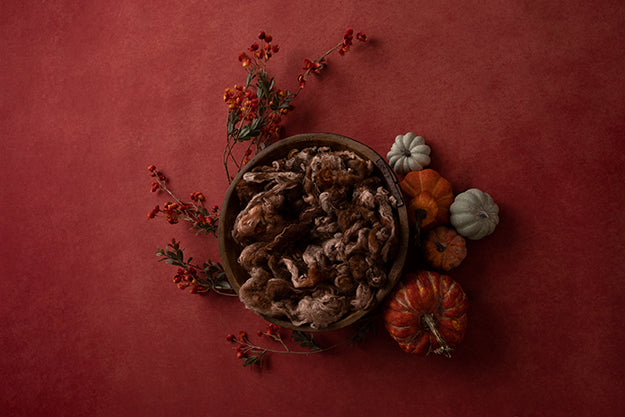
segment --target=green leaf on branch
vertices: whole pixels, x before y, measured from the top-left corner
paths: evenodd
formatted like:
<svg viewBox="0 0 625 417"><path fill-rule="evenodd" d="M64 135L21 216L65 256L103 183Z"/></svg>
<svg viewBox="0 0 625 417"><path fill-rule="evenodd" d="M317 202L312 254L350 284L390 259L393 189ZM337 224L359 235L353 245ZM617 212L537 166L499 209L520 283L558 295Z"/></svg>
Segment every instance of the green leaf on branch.
<svg viewBox="0 0 625 417"><path fill-rule="evenodd" d="M263 350L253 350L256 354L246 357L243 361L243 366L245 367L253 365L257 365L262 368L263 362L264 357L267 351Z"/></svg>
<svg viewBox="0 0 625 417"><path fill-rule="evenodd" d="M259 117L260 118L256 118L251 122L250 127L250 129L254 131L258 129L261 124L263 120Z"/></svg>
<svg viewBox="0 0 625 417"><path fill-rule="evenodd" d="M321 347L317 345L315 341L312 333L308 333L300 331L293 331L291 336L293 341L298 342L301 347L310 349L312 351L321 350Z"/></svg>
<svg viewBox="0 0 625 417"><path fill-rule="evenodd" d="M243 126L239 131L238 139L236 140L241 141L245 141L249 135L250 131L251 130L249 126Z"/></svg>

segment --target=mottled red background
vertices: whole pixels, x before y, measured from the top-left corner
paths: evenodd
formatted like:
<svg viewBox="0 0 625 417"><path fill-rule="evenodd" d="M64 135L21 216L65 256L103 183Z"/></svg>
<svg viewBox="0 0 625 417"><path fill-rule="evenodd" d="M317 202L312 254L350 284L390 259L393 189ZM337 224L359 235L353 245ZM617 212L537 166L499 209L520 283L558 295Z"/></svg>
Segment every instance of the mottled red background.
<svg viewBox="0 0 625 417"><path fill-rule="evenodd" d="M623 236L625 103L625 8L622 1L471 1L341 2L322 0L300 2L126 1L4 1L0 10L0 369L0 413L4 416L265 416L368 415L391 416L616 416L625 409ZM151 192L147 166L154 163L172 178L171 184L181 195L203 190L211 204L220 204L227 184L221 162L227 110L221 98L225 88L245 81L237 56L262 29L271 33L281 49L269 66L281 87L293 89L304 58L315 58L338 41L348 25L368 33L372 42L358 46L344 57L332 56L327 72L307 85L286 125L289 134L327 130L357 139L385 155L396 135L411 131L424 136L432 148L433 164L460 191L476 186L491 194L501 207L501 222L494 235L470 244L468 258L452 275L472 297L467 337L452 359L405 355L382 329L365 344L310 356L274 356L263 372L242 367L224 336L243 329L253 334L265 323L233 298L193 296L171 284L174 268L156 262L155 250L176 236L195 258L218 257L216 240L161 221L146 221L146 213L163 200ZM319 337L329 344L346 336L340 333Z"/></svg>

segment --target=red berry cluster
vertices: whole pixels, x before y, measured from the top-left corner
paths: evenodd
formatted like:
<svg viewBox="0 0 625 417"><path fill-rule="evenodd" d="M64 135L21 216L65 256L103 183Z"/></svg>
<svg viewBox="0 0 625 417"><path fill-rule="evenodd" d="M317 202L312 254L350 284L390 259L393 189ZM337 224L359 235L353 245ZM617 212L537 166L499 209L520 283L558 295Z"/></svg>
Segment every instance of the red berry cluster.
<svg viewBox="0 0 625 417"><path fill-rule="evenodd" d="M206 198L201 192L194 192L190 194L191 202L183 202L172 193L167 186L168 178L153 165L149 165L148 170L154 179L151 188L151 192L163 191L170 195L174 201L165 202L162 208L158 205L151 211L147 215L148 219L152 219L160 215L164 216L170 224L175 224L182 220L186 221L192 224L193 229L207 233L216 234L220 212L218 206L214 206L209 210L204 205Z"/></svg>
<svg viewBox="0 0 625 417"><path fill-rule="evenodd" d="M167 221L171 224L175 224L179 222L179 217L190 208L186 205L181 205L176 202L166 202L161 212L166 216Z"/></svg>
<svg viewBox="0 0 625 417"><path fill-rule="evenodd" d="M352 28L348 28L345 32L342 41L333 48L322 55L319 59L312 61L308 59L305 59L303 69L304 73L298 75L298 82L300 90L304 87L307 79L310 74L319 74L322 69L325 68L326 64L325 58L333 52L338 50L339 55L343 56L350 48L353 43L354 36L354 32ZM356 36L357 41L366 42L368 41L367 35L360 31Z"/></svg>
<svg viewBox="0 0 625 417"><path fill-rule="evenodd" d="M167 177L162 174L162 172L158 171L155 165L149 165L148 170L151 174L151 176L155 178L151 185L151 192L155 192L160 190L162 186L162 185L167 184L168 180L169 181Z"/></svg>
<svg viewBox="0 0 625 417"><path fill-rule="evenodd" d="M235 141L241 141L258 138L266 138L270 141L279 137L281 126L281 116L287 114L293 107L289 104L292 99L291 94L286 91L275 88L273 81L265 71L265 65L272 55L279 51L278 45L272 44L272 36L263 31L258 34L259 42L255 42L248 48L248 52L240 52L239 60L248 72L248 79L245 86L237 85L232 88L226 88L223 98L228 106L228 135L233 137Z"/></svg>
<svg viewBox="0 0 625 417"><path fill-rule="evenodd" d="M284 105L288 93L282 90L278 90L270 91L272 98L260 100L256 92L257 88L251 85L245 86L235 85L234 88L226 88L223 98L228 107L229 112L229 116L234 123L245 122L254 123L255 120L260 120L255 125L257 132L249 131L253 133L269 136L274 136L279 129L281 119L281 115L287 114L293 108L289 104Z"/></svg>
<svg viewBox="0 0 625 417"><path fill-rule="evenodd" d="M208 260L201 265L195 263L191 263L192 257L185 258L184 251L180 246L179 242L174 239L164 248L159 248L156 253L160 261L179 267L172 281L181 289L185 289L191 287L191 293L200 294L205 294L211 291L224 295L236 295L227 281L223 267L221 264Z"/></svg>
<svg viewBox="0 0 625 417"><path fill-rule="evenodd" d="M160 212L160 208L159 205L156 205L153 210L149 212L147 216L149 218L147 219L152 219L156 217L156 215Z"/></svg>
<svg viewBox="0 0 625 417"><path fill-rule="evenodd" d="M282 344L284 350L280 350L278 351L258 346L251 342L246 332L244 331L239 332L238 336L231 334L227 335L226 340L231 343L236 344L236 354L237 358L243 360L243 365L246 366L254 364L261 366L265 355L269 352L281 352L286 353L290 352L288 348L282 339L282 335L280 333L280 327L274 324L267 324L265 330L258 330L256 334L260 337L267 337L274 341Z"/></svg>
<svg viewBox="0 0 625 417"><path fill-rule="evenodd" d="M182 291L190 287L190 294L208 294L211 290L222 293L216 284L217 277L215 273L215 266L219 271L221 268L215 264L211 271L207 269L200 270L196 267L187 264L186 268L178 268L177 272L173 279L173 281Z"/></svg>
<svg viewBox="0 0 625 417"><path fill-rule="evenodd" d="M343 55L348 52L353 42L353 34L354 32L352 28L348 28L344 34L343 44L338 51L339 55ZM357 41L366 42L368 41L367 35L360 31L356 36Z"/></svg>
<svg viewBox="0 0 625 417"><path fill-rule="evenodd" d="M223 98L227 105L230 111L237 110L242 114L246 113L251 117L246 117L244 119L253 120L254 116L258 110L259 104L258 96L254 90L239 85L235 85L234 88L226 88Z"/></svg>
<svg viewBox="0 0 625 417"><path fill-rule="evenodd" d="M263 31L261 31L258 36L260 42L255 42L248 48L249 54L246 52L241 52L239 55L239 60L244 67L253 66L259 66L268 61L273 55L279 51L279 46L270 44L273 40L272 36Z"/></svg>
<svg viewBox="0 0 625 417"><path fill-rule="evenodd" d="M190 292L195 294L198 293L204 293L210 291L210 287L207 287L201 283L198 275L198 271L194 267L190 267L186 270L180 267L173 279L173 282L177 284L180 289L183 290L191 286Z"/></svg>
<svg viewBox="0 0 625 417"><path fill-rule="evenodd" d="M276 340L281 339L280 331L280 327L272 323L266 325L266 331L258 330L256 334L260 337L265 336L272 338L270 339Z"/></svg>
<svg viewBox="0 0 625 417"><path fill-rule="evenodd" d="M262 358L266 352L266 350L255 345L251 343L246 332L241 331L238 336L231 334L227 335L226 339L227 341L237 345L236 348L236 354L237 358L245 360L244 364L249 364L258 362Z"/></svg>

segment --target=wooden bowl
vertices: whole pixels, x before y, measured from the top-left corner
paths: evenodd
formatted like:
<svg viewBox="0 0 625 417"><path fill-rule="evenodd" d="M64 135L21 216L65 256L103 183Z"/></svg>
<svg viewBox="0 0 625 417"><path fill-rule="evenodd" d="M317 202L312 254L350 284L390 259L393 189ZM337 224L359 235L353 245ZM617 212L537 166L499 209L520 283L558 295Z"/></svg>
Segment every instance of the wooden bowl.
<svg viewBox="0 0 625 417"><path fill-rule="evenodd" d="M334 151L349 150L366 159L373 161L375 166L374 174L382 179L386 187L397 200L397 207L394 214L398 225L398 243L395 256L389 271L387 284L378 290L372 307L368 310L361 310L353 312L327 327L320 329L314 329L308 325L302 326L295 326L289 321L261 315L265 320L284 328L309 332L334 330L342 328L354 323L381 303L395 285L402 274L408 248L409 236L409 228L407 210L395 175L385 160L373 150L364 144L343 136L327 133L312 133L296 135L286 138L268 147L259 153L246 164L232 181L226 193L221 209L219 225L219 248L221 261L228 279L237 294L241 286L249 277L248 272L238 264L237 260L243 248L232 238L232 230L237 216L244 207L237 197L235 187L245 173L257 166L270 165L273 161L287 156L291 149L302 149L314 146L328 146Z"/></svg>

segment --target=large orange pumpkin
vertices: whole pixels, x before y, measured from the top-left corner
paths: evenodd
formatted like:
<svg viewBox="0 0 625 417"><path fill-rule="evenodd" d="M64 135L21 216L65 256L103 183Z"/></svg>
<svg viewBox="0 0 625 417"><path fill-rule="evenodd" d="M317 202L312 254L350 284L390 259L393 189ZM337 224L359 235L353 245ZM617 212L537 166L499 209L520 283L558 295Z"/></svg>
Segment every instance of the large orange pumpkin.
<svg viewBox="0 0 625 417"><path fill-rule="evenodd" d="M415 171L409 172L399 184L402 191L406 198L410 225L417 225L423 228L428 228L440 224L445 224L449 223L449 208L454 199L451 184L436 171L432 169L426 169L419 171Z"/></svg>
<svg viewBox="0 0 625 417"><path fill-rule="evenodd" d="M405 352L424 355L432 352L449 356L454 347L463 340L467 326L468 299L460 285L448 276L429 271L420 271L416 273L408 273L387 300L383 314L385 326L391 336Z"/></svg>
<svg viewBox="0 0 625 417"><path fill-rule="evenodd" d="M463 261L467 254L466 243L465 239L456 232L453 228L445 226L438 226L428 232L423 242L422 248L425 258L429 263L433 267L440 270L448 271L458 266Z"/></svg>

